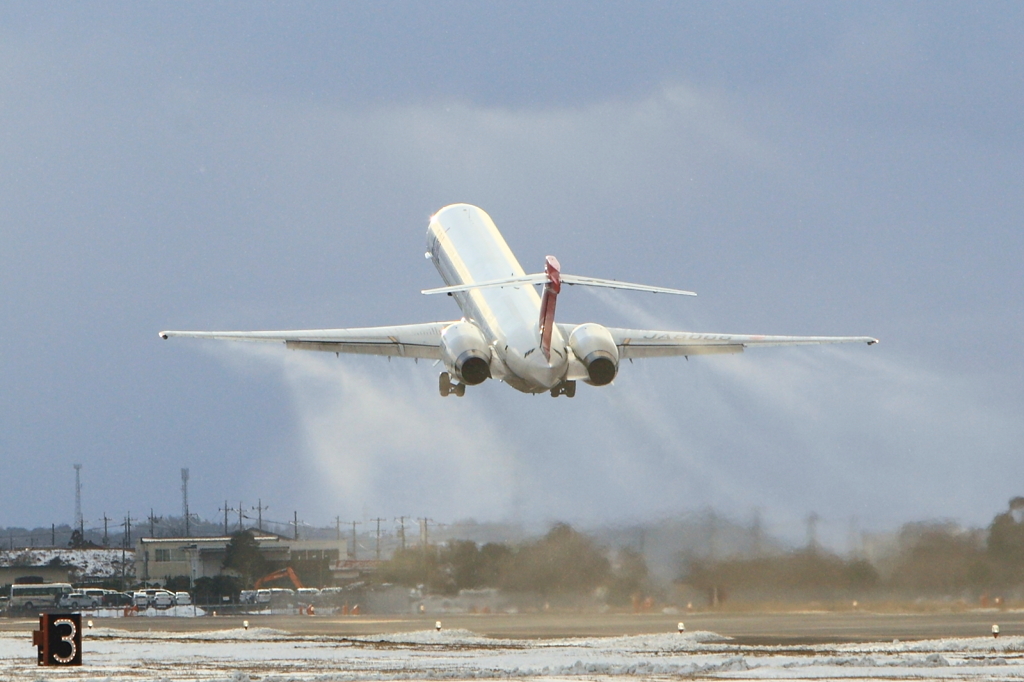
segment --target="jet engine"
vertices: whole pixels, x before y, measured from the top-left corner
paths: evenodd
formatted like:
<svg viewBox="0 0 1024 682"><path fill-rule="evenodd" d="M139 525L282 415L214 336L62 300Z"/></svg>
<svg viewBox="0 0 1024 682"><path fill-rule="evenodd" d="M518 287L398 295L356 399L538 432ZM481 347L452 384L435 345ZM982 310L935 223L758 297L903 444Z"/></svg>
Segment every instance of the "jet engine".
<svg viewBox="0 0 1024 682"><path fill-rule="evenodd" d="M477 385L491 377L490 368L491 350L481 330L475 325L465 320L448 326L441 332L441 346L443 361L452 375L466 385Z"/></svg>
<svg viewBox="0 0 1024 682"><path fill-rule="evenodd" d="M593 323L587 323L577 326L571 333L569 339L569 345L575 355L586 368L588 373L587 383L597 386L607 385L613 381L617 373L619 357L618 349L609 331L603 326Z"/></svg>

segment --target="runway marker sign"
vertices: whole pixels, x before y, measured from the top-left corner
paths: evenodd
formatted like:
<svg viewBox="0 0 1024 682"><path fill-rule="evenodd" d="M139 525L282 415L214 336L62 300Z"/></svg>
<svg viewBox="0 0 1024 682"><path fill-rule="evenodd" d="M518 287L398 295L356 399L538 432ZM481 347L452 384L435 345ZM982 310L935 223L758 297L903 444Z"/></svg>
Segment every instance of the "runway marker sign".
<svg viewBox="0 0 1024 682"><path fill-rule="evenodd" d="M38 666L80 666L82 662L81 639L81 615L69 613L45 613L39 615L40 629L33 632L33 645L37 647L38 655Z"/></svg>

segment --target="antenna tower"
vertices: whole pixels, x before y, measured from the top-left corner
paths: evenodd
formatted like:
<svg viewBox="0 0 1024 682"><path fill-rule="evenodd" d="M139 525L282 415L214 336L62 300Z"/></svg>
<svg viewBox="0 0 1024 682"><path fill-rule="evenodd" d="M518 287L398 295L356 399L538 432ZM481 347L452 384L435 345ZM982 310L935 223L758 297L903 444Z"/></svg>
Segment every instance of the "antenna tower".
<svg viewBox="0 0 1024 682"><path fill-rule="evenodd" d="M80 532L84 534L84 521L81 503L81 488L80 471L83 466L79 463L73 465L76 472L76 480L75 517L75 524L78 528Z"/></svg>

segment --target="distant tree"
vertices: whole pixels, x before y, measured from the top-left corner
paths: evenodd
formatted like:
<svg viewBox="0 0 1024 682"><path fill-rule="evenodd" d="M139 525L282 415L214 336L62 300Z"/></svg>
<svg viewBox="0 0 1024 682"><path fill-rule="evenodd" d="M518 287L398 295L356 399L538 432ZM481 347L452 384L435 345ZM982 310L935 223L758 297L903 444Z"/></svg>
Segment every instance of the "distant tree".
<svg viewBox="0 0 1024 682"><path fill-rule="evenodd" d="M86 540L80 530L76 529L72 531L72 533L68 545L69 548L76 549L98 549L102 547L92 542L93 541Z"/></svg>
<svg viewBox="0 0 1024 682"><path fill-rule="evenodd" d="M70 548L77 549L81 548L85 546L83 535L79 529L75 529L72 533L68 545Z"/></svg>
<svg viewBox="0 0 1024 682"><path fill-rule="evenodd" d="M949 596L961 594L966 589L979 586L972 582L983 575L977 565L985 560L982 537L978 531L967 531L948 523L914 523L905 525L899 533L900 555L889 580L890 586L903 592L927 596Z"/></svg>
<svg viewBox="0 0 1024 682"><path fill-rule="evenodd" d="M225 557L222 568L233 570L238 573L244 586L251 587L257 579L268 572L268 563L260 551L259 544L251 530L243 530L232 533L231 538L225 549Z"/></svg>
<svg viewBox="0 0 1024 682"><path fill-rule="evenodd" d="M165 589L173 592L184 591L188 591L191 586L191 580L189 576L183 575L179 575L177 576L166 576L164 585Z"/></svg>
<svg viewBox="0 0 1024 682"><path fill-rule="evenodd" d="M610 605L619 606L629 604L635 596L647 595L651 589L649 581L649 571L643 555L639 552L630 548L622 548L618 553L616 564L608 588L608 601Z"/></svg>
<svg viewBox="0 0 1024 682"><path fill-rule="evenodd" d="M854 559L847 562L843 570L845 580L849 587L856 589L871 589L877 587L881 580L878 570L868 561L864 559Z"/></svg>
<svg viewBox="0 0 1024 682"><path fill-rule="evenodd" d="M390 560L383 562L377 578L382 582L391 582L407 586L424 586L431 592L442 594L456 594L463 589L501 586L503 577L509 569L514 553L508 545L497 543L488 543L480 547L474 541L454 540L441 546L415 547L397 551Z"/></svg>
<svg viewBox="0 0 1024 682"><path fill-rule="evenodd" d="M504 577L511 568L515 553L509 545L502 543L485 543L479 550L479 559L480 563L479 574L479 587L500 587L503 583Z"/></svg>
<svg viewBox="0 0 1024 682"><path fill-rule="evenodd" d="M685 566L679 581L713 595L717 593L720 602L724 593L758 599L831 599L846 595L851 591L859 593L878 585L879 575L871 564L863 560L848 561L819 547L778 555L727 559L716 561L691 557Z"/></svg>
<svg viewBox="0 0 1024 682"><path fill-rule="evenodd" d="M200 604L209 604L216 605L222 602L222 598L226 596L232 601L237 602L242 586L240 579L234 576L223 574L211 577L201 577L195 581L194 587L195 603Z"/></svg>
<svg viewBox="0 0 1024 682"><path fill-rule="evenodd" d="M378 579L382 582L388 582L410 587L425 586L431 591L445 592L449 590L439 571L437 549L433 545L426 548L420 547L409 547L395 552L390 560L383 563L378 573Z"/></svg>
<svg viewBox="0 0 1024 682"><path fill-rule="evenodd" d="M1024 582L1024 518L1021 518L1021 511L1024 507L1024 498L1016 497L1010 501L1008 510L996 516L989 527L986 548L987 554L994 565L993 570L998 581L1010 585L1018 585Z"/></svg>
<svg viewBox="0 0 1024 682"><path fill-rule="evenodd" d="M448 543L439 550L438 561L441 572L445 575L450 592L456 593L462 589L474 589L482 586L484 578L484 559L477 544L472 541L460 541L456 540Z"/></svg>
<svg viewBox="0 0 1024 682"><path fill-rule="evenodd" d="M598 587L606 584L611 572L610 563L600 548L587 536L574 530L571 526L561 523L556 525L542 538L519 548L504 576L504 587L512 591L533 592L546 597L558 595L579 595L591 592Z"/></svg>

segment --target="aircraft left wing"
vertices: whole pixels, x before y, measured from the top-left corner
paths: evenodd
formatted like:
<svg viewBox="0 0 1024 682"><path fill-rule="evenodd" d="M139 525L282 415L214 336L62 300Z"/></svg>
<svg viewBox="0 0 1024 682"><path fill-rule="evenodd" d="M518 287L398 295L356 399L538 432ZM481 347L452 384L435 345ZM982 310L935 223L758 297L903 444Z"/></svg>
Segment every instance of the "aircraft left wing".
<svg viewBox="0 0 1024 682"><path fill-rule="evenodd" d="M809 345L859 342L873 345L879 341L873 337L785 336L745 335L608 328L622 359L713 354L739 353L749 346Z"/></svg>
<svg viewBox="0 0 1024 682"><path fill-rule="evenodd" d="M449 321L384 327L309 330L204 332L198 331L163 331L159 333L160 338L186 337L255 342L272 342L283 343L290 349L355 354L363 354L431 359L441 359L441 331L454 322Z"/></svg>

